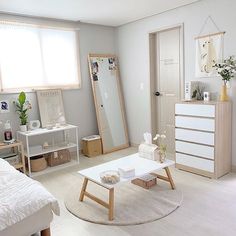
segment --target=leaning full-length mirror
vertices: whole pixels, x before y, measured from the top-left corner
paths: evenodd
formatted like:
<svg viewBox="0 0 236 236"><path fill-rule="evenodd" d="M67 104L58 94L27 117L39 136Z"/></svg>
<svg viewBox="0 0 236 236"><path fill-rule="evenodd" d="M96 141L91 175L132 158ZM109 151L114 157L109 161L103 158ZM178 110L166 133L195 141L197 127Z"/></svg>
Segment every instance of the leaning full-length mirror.
<svg viewBox="0 0 236 236"><path fill-rule="evenodd" d="M125 116L123 102L123 98L120 85L119 76L119 72L118 68L117 59L114 55L105 55L89 54L89 66L96 110L99 132L102 139L103 153L107 153L130 146L129 145Z"/></svg>

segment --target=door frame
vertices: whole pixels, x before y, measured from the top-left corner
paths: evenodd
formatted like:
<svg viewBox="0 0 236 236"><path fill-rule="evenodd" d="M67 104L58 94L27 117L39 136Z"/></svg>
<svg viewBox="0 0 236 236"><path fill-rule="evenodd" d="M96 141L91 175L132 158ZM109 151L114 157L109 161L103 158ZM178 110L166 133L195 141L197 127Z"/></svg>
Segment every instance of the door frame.
<svg viewBox="0 0 236 236"><path fill-rule="evenodd" d="M180 29L180 75L179 94L179 98L182 99L184 98L184 84L185 80L184 75L184 23L180 23L178 24L177 24L161 28L153 30L149 32L149 51L150 81L150 107L151 115L150 113L151 123L151 132L153 136L155 136L157 131L157 120L156 99L153 95L157 86L156 84L156 80L157 72L159 68L157 68L157 64L156 61L160 58L156 58L156 34L173 29L178 28Z"/></svg>

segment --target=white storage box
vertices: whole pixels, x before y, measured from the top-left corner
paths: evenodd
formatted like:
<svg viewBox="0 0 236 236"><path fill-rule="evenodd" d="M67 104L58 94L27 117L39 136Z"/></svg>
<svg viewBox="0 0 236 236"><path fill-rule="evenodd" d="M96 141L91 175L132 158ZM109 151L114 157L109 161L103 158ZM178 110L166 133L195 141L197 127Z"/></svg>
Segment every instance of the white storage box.
<svg viewBox="0 0 236 236"><path fill-rule="evenodd" d="M119 173L122 178L130 178L135 176L135 168L127 166L127 167L118 168Z"/></svg>
<svg viewBox="0 0 236 236"><path fill-rule="evenodd" d="M153 144L148 144L144 143L139 145L139 155L140 157L148 159L157 161L159 160L158 147L157 145Z"/></svg>

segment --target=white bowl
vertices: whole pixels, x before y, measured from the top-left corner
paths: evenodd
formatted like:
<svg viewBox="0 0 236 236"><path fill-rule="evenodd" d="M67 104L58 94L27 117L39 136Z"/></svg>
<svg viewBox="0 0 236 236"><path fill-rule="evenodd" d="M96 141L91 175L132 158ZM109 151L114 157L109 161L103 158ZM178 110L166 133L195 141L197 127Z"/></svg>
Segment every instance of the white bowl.
<svg viewBox="0 0 236 236"><path fill-rule="evenodd" d="M120 180L120 175L118 171L114 170L108 170L106 171L105 171L101 173L100 172L100 177L102 182L108 184L115 184L119 182Z"/></svg>

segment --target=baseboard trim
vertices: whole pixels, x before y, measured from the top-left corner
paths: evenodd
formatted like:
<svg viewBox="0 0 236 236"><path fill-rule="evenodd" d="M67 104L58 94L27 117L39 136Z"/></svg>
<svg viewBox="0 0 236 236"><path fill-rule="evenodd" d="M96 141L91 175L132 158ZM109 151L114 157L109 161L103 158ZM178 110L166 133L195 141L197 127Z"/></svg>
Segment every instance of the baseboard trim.
<svg viewBox="0 0 236 236"><path fill-rule="evenodd" d="M76 156L77 154L77 152L75 151L70 151L70 153L72 156ZM83 153L83 152L80 148L79 150L79 155L82 155Z"/></svg>
<svg viewBox="0 0 236 236"><path fill-rule="evenodd" d="M141 144L131 143L130 143L130 146L133 147L137 147Z"/></svg>
<svg viewBox="0 0 236 236"><path fill-rule="evenodd" d="M231 171L236 173L236 166L232 165L232 170Z"/></svg>

